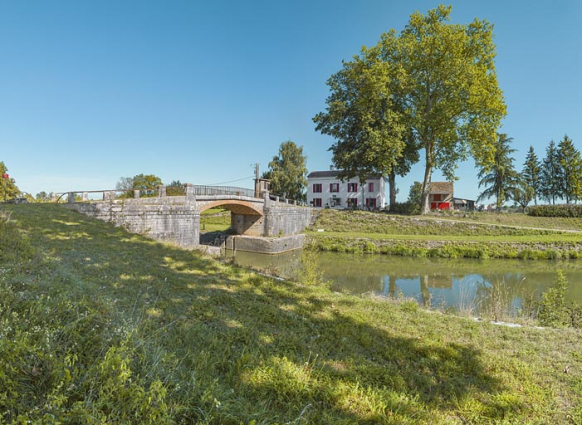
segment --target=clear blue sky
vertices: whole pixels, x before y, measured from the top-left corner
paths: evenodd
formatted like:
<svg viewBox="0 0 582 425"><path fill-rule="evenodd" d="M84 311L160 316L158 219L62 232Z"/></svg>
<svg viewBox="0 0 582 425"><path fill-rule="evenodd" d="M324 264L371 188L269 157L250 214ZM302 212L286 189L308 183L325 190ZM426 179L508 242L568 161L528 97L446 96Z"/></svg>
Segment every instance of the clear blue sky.
<svg viewBox="0 0 582 425"><path fill-rule="evenodd" d="M341 68L341 61L359 53L361 46L376 44L382 32L402 29L415 9L423 13L439 4L435 1L320 1L316 0L220 1L16 1L0 0L0 161L4 161L21 189L34 195L40 191L96 190L113 188L120 177L142 173L159 175L166 184L175 179L196 184L211 184L245 179L231 184L252 187L253 163L259 162L263 172L282 141L292 140L304 148L310 171L329 169L333 139L315 132L312 117L324 109L328 90L326 79ZM582 1L572 0L551 2L466 0L453 2L452 21L466 24L476 17L488 20L495 25L498 78L509 109L501 130L513 138L519 170L530 143L541 158L550 139L557 142L567 133L580 150L582 143ZM471 160L459 167L455 195L475 199L479 192L474 164ZM405 199L411 183L422 178L422 164L415 167L408 177L398 180L401 200Z"/></svg>

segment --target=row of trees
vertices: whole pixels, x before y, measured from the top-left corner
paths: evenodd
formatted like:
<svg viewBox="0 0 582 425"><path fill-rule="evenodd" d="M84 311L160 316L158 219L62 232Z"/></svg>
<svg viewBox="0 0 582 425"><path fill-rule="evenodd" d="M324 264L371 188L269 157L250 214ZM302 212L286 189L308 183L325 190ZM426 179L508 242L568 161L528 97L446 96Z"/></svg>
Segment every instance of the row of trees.
<svg viewBox="0 0 582 425"><path fill-rule="evenodd" d="M516 150L510 147L512 139L505 134L499 134L496 144L493 164L489 169L482 168L478 175L480 179L479 187L484 187L484 191L480 194L478 201L495 197L497 209L501 207L506 201L513 200L524 208L532 201L537 205L538 200L543 200L554 205L557 199L562 199L568 204L582 199L582 157L580 153L575 147L572 140L567 135L557 144L552 140L547 147L545 158L540 161L531 145L529 149L521 173L517 172L513 163L513 154Z"/></svg>
<svg viewBox="0 0 582 425"><path fill-rule="evenodd" d="M116 186L116 190L129 192L125 196L132 197L131 190L140 190L142 197L157 196L157 190L158 186L163 185L161 178L152 174L144 175L146 174L139 174L132 177L121 177ZM166 193L170 196L178 196L186 194L183 184L179 180L175 180L166 186Z"/></svg>
<svg viewBox="0 0 582 425"><path fill-rule="evenodd" d="M359 177L362 182L373 172L388 177L390 189L390 206L395 204L395 177L406 175L424 151L424 175L422 181L422 212L428 212L431 177L433 170L440 169L448 180L454 180L457 163L472 156L486 174L495 164L497 131L506 111L503 95L498 85L494 63L495 55L492 26L488 21L476 19L468 25L450 24L451 7L441 6L424 15L414 12L405 28L398 34L394 29L384 34L377 45L369 48L364 47L359 55L343 63L343 67L326 82L332 94L326 99L327 109L313 117L317 131L334 137L336 141L330 148L336 168L344 171L343 178Z"/></svg>

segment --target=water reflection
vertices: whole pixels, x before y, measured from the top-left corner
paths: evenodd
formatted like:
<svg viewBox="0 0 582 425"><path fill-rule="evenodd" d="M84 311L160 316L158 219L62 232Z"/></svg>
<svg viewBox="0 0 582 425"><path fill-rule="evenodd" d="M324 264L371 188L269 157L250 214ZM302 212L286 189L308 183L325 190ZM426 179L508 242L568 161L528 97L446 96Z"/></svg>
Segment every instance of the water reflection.
<svg viewBox="0 0 582 425"><path fill-rule="evenodd" d="M554 281L558 268L563 270L570 284L568 299L582 304L582 261L545 261L445 259L424 259L377 255L362 255L335 253L319 253L319 261L324 277L332 282L332 289L356 294L371 293L388 297L412 297L424 306L467 311L477 315L484 313L499 315L506 313L518 314L522 310L527 310ZM278 256L269 256L237 252L237 261L242 264L262 269L287 277L293 277L297 271L299 252L293 252Z"/></svg>

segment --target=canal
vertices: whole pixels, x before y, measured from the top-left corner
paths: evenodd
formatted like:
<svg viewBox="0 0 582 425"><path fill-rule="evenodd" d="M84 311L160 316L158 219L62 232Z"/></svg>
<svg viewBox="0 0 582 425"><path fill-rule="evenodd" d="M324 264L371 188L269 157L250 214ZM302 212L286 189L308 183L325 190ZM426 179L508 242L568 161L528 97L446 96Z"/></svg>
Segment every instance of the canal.
<svg viewBox="0 0 582 425"><path fill-rule="evenodd" d="M566 298L582 305L582 260L558 261L492 260L415 258L380 255L365 255L323 252L319 254L319 266L325 279L330 281L332 290L357 294L370 294L394 298L403 297L416 299L421 305L427 307L466 312L477 316L506 313L516 316L533 307L539 296L553 284L558 269L564 271L570 286ZM243 252L236 252L236 260L239 264L284 277L295 278L299 265L300 252L295 251L276 256Z"/></svg>

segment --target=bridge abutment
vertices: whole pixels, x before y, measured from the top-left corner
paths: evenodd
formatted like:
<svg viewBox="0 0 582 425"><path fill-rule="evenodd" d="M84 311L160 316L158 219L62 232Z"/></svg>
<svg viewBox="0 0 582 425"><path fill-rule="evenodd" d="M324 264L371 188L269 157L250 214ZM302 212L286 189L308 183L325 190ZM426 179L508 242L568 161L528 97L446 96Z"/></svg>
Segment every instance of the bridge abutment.
<svg viewBox="0 0 582 425"><path fill-rule="evenodd" d="M231 211L231 227L235 233L239 235L252 236L264 236L265 220L265 216L237 214Z"/></svg>
<svg viewBox="0 0 582 425"><path fill-rule="evenodd" d="M148 198L119 200L107 202L91 203L76 203L66 204L67 207L103 221L110 222L125 229L130 232L144 235L153 239L163 242L175 244L185 248L195 248L199 246L200 230L200 212L195 205L184 203L183 198L181 203L176 202L178 197L168 198Z"/></svg>

